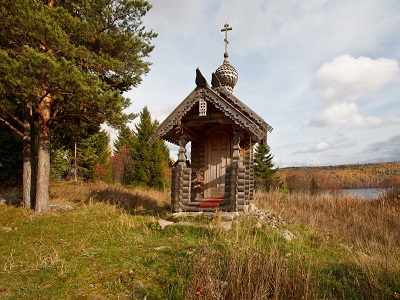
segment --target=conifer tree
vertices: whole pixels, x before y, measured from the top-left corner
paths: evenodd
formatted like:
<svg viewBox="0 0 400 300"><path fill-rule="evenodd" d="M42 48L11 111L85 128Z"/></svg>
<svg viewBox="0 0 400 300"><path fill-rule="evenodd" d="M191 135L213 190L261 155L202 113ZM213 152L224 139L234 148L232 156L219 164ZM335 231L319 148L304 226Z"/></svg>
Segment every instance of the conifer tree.
<svg viewBox="0 0 400 300"><path fill-rule="evenodd" d="M0 99L0 121L19 134L23 141L29 141L33 121L37 121L38 154L36 192L36 212L49 211L50 141L53 121L67 120L67 124L73 124L77 119L83 122L99 124L106 122L113 126L118 126L128 121L132 116L122 113L129 104L129 100L123 97L122 93L140 84L142 75L148 73L150 64L144 60L154 48L150 43L157 34L146 30L142 23L141 19L152 6L146 1L106 0L80 0L76 1L62 0L24 0L12 1L0 0ZM29 143L24 143L24 159L29 156ZM14 123L6 122L5 116L11 118ZM28 187L25 183L24 190Z"/></svg>
<svg viewBox="0 0 400 300"><path fill-rule="evenodd" d="M62 179L71 169L72 162L73 160L73 156L72 151L64 146L60 146L56 148L52 147L51 154L51 164L50 175L51 179L55 180Z"/></svg>
<svg viewBox="0 0 400 300"><path fill-rule="evenodd" d="M135 137L135 132L127 126L125 125L120 128L117 139L114 143L115 152L111 160L111 172L112 180L116 183L129 184L133 182L133 152Z"/></svg>
<svg viewBox="0 0 400 300"><path fill-rule="evenodd" d="M163 169L169 164L169 149L163 140L157 140L151 147L147 142L158 126L158 121L152 121L150 113L147 107L144 107L140 113L140 122L135 126L136 130L136 137L133 149L133 183L136 184L161 189L165 183Z"/></svg>
<svg viewBox="0 0 400 300"><path fill-rule="evenodd" d="M131 150L132 152L135 139L135 132L126 125L122 125L120 128L117 139L114 142L114 146L116 154L117 153L125 146L126 147Z"/></svg>
<svg viewBox="0 0 400 300"><path fill-rule="evenodd" d="M86 179L93 179L95 167L101 165L107 168L109 161L111 155L109 145L109 137L105 131L101 131L96 133L81 141L78 145L77 157L78 163L77 169L80 174Z"/></svg>
<svg viewBox="0 0 400 300"><path fill-rule="evenodd" d="M272 161L274 156L270 152L270 148L264 144L257 144L254 155L254 173L256 182L256 186L259 186L264 189L268 190L272 187L276 185L276 184L279 179L275 177L277 171L276 167L274 170L274 165Z"/></svg>

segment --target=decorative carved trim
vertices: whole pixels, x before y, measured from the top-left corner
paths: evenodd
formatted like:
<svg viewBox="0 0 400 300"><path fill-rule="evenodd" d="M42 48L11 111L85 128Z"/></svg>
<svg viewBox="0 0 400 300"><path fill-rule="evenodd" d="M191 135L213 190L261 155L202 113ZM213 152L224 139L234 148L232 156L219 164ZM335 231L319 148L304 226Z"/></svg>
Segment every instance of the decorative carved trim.
<svg viewBox="0 0 400 300"><path fill-rule="evenodd" d="M212 103L223 112L232 120L238 125L242 128L244 128L250 131L254 134L258 141L265 141L267 136L267 130L261 130L265 128L256 125L252 120L226 100L211 89L207 88L200 91L203 97Z"/></svg>
<svg viewBox="0 0 400 300"><path fill-rule="evenodd" d="M195 105L198 100L197 97L198 93L196 89L190 93L173 111L158 127L151 137L148 142L149 145L152 145L157 139L162 137L167 134L171 130L172 130L174 126L180 127L180 121L185 114ZM179 145L179 140L166 139L170 142L174 144Z"/></svg>
<svg viewBox="0 0 400 300"><path fill-rule="evenodd" d="M200 87L202 88L197 88L188 95L178 106L159 126L147 143L151 145L159 138L162 138L174 144L179 145L179 139L167 134L172 130L182 131L181 122L182 118L187 114L196 103L202 99L208 101L213 104L218 108L237 125L248 130L254 134L258 142L266 141L267 133L272 131L272 127L265 122L265 121L238 99L232 95L228 95L227 91L223 92L221 87L214 90L207 87Z"/></svg>
<svg viewBox="0 0 400 300"><path fill-rule="evenodd" d="M265 131L272 132L273 128L267 123L257 114L235 96L227 91L226 89L222 87L218 87L213 90L221 94L225 97L229 99L236 107L242 111L247 114L257 123L263 127Z"/></svg>

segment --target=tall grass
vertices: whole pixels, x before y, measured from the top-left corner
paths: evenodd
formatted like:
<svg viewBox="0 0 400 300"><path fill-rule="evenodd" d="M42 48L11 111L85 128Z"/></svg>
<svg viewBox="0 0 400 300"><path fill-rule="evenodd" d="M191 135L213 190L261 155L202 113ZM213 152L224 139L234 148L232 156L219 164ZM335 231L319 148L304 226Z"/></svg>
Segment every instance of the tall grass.
<svg viewBox="0 0 400 300"><path fill-rule="evenodd" d="M293 254L284 250L278 235L267 228L261 229L255 229L252 221L244 217L235 228L233 233L228 233L221 231L215 232L215 241L207 242L198 247L191 258L190 263L193 267L192 282L189 289L185 290L183 299L193 299L197 297L203 299L294 299L307 298L311 295L316 293L316 287L311 280L311 274L308 261L303 262L303 256L288 259L289 255L297 256L298 253Z"/></svg>
<svg viewBox="0 0 400 300"><path fill-rule="evenodd" d="M107 184L102 182L90 183L58 182L53 182L51 186L51 196L52 202L62 203L66 203L70 202L80 204L91 204L99 202L106 203L122 208L130 213L134 212L149 213L155 213L168 211L170 204L170 197L168 193L164 193L150 188L136 187L131 188L117 184Z"/></svg>
<svg viewBox="0 0 400 300"><path fill-rule="evenodd" d="M232 232L214 231L214 238L211 242L206 240L196 250L189 261L193 268L190 288L183 291L184 299L398 299L400 292L400 225L398 203L383 201L367 201L340 195L325 194L321 195L299 194L283 195L277 191L266 193L256 193L255 202L258 208L267 210L294 222L289 228L300 238L291 242L286 241L278 234L286 225L275 230L263 223L262 227L255 225L256 220L250 215L241 215Z"/></svg>
<svg viewBox="0 0 400 300"><path fill-rule="evenodd" d="M233 222L231 231L218 226L223 217L217 213L212 220L201 216L189 220L193 226L169 226L163 229L157 226L157 218L173 219L169 210L169 195L152 190L99 183L81 184L56 182L51 184L51 203L66 203L75 207L72 211L39 215L23 209L10 206L0 206L0 228L7 227L12 231L0 231L0 278L0 299L53 299L63 294L68 299L250 299L400 299L400 237L399 204L392 201L366 201L343 196L298 194L283 195L278 192L256 193L254 203L261 210L265 210L276 222L259 218L252 212L243 213ZM290 230L297 238L288 242L282 235L283 230Z"/></svg>
<svg viewBox="0 0 400 300"><path fill-rule="evenodd" d="M259 207L281 215L287 218L292 219L333 234L338 237L352 242L357 245L369 246L373 245L397 248L400 248L400 201L386 201L385 199L370 201L354 197L342 195L323 194L313 195L306 193L295 193L283 196L279 191L273 191L269 193L256 193L254 203Z"/></svg>

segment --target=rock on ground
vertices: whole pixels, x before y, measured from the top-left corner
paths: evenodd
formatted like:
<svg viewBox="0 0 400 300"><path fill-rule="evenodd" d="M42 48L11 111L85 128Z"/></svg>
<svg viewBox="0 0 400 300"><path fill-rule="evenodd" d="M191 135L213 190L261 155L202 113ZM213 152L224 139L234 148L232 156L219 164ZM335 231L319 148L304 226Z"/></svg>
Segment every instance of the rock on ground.
<svg viewBox="0 0 400 300"><path fill-rule="evenodd" d="M64 212L73 210L74 208L72 206L65 204L51 204L50 207L51 210L54 211Z"/></svg>
<svg viewBox="0 0 400 300"><path fill-rule="evenodd" d="M297 239L296 235L290 231L286 229L282 230L282 236L288 241L293 241L291 240Z"/></svg>

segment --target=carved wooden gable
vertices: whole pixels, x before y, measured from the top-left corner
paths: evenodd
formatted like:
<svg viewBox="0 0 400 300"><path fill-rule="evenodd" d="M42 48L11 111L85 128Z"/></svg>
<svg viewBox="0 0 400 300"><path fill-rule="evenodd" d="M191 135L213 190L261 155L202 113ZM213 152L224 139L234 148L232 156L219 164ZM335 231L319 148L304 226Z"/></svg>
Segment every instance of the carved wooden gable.
<svg viewBox="0 0 400 300"><path fill-rule="evenodd" d="M183 132L183 125L187 128L196 127L200 124L209 122L226 123L220 115L234 124L247 131L256 142L265 143L267 138L267 133L272 131L272 127L253 111L237 98L231 94L223 87L210 88L205 82L192 91L174 110L159 126L147 143L153 144L156 139L161 138L174 144L179 145L179 140L180 136Z"/></svg>

